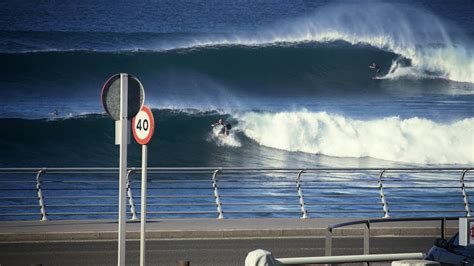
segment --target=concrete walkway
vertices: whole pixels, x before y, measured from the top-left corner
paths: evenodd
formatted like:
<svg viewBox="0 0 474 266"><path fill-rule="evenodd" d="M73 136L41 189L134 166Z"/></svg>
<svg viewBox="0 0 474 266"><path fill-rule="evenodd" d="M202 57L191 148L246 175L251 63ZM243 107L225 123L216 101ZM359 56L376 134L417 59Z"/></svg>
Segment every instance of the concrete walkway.
<svg viewBox="0 0 474 266"><path fill-rule="evenodd" d="M310 237L325 237L327 225L356 220L358 219L224 219L220 220L214 219L168 219L164 220L152 220L147 223L147 239L195 239L212 238L216 239L241 238ZM97 240L106 240L117 239L117 232L118 224L114 221L92 220L90 221L30 221L0 222L0 242L46 241ZM428 221L430 222L396 222L372 224L370 232L372 236L432 236L436 237L440 235L440 222ZM334 231L334 236L360 236L364 233L362 225L341 228ZM127 222L127 240L139 239L140 222ZM447 225L447 237L457 231L457 221L449 221Z"/></svg>

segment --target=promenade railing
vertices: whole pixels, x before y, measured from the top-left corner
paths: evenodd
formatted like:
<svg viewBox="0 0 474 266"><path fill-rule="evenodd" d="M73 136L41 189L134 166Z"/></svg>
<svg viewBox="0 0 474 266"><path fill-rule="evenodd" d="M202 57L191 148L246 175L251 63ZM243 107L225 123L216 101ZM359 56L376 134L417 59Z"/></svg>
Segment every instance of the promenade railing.
<svg viewBox="0 0 474 266"><path fill-rule="evenodd" d="M470 200L474 195L474 179L473 168L309 168L305 169L291 168L236 168L190 167L174 168L148 167L147 216L151 219L178 218L290 218L346 217L351 218L371 218L445 216L471 216ZM118 211L118 168L0 168L0 220L25 220L104 219L116 219ZM127 188L129 218L136 221L140 215L140 168L129 168Z"/></svg>

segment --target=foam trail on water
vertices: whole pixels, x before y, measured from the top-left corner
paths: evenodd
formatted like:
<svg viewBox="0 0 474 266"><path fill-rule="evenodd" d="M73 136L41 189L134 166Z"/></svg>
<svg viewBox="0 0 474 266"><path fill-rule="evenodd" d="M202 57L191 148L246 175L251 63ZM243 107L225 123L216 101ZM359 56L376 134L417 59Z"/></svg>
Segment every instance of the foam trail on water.
<svg viewBox="0 0 474 266"><path fill-rule="evenodd" d="M349 119L342 116L319 112L300 111L299 112L264 113L250 112L239 116L239 126L247 136L261 145L283 150L320 154L337 157L369 157L386 160L412 163L435 164L474 164L474 130L474 117L447 124L438 123L427 119L418 118L402 119L398 117L390 117L367 121Z"/></svg>

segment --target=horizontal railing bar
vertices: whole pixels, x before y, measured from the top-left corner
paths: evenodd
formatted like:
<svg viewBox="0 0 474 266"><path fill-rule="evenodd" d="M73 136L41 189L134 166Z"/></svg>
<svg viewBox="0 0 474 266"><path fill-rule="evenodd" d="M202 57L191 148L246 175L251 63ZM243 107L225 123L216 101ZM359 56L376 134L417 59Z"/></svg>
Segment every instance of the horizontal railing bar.
<svg viewBox="0 0 474 266"><path fill-rule="evenodd" d="M42 215L38 212L39 213L9 213L3 214L5 213L0 214L0 216L38 216Z"/></svg>
<svg viewBox="0 0 474 266"><path fill-rule="evenodd" d="M372 202L368 203L361 202L363 203L317 203L305 202L305 205L314 206L323 206L327 205L334 206L332 205L343 206L353 206L364 205L375 206L379 206L383 204L381 203L376 203Z"/></svg>
<svg viewBox="0 0 474 266"><path fill-rule="evenodd" d="M208 186L210 187L147 187L147 190L212 190L212 186Z"/></svg>
<svg viewBox="0 0 474 266"><path fill-rule="evenodd" d="M339 195L330 194L328 195L311 195L305 194L304 197L307 198L313 198L330 197L350 197L367 198L379 197L381 196L377 193L375 193L371 195L349 194Z"/></svg>
<svg viewBox="0 0 474 266"><path fill-rule="evenodd" d="M118 212L76 212L70 213L72 212L48 212L48 216L56 215L57 216L61 215L68 216L73 216L78 215L76 216L93 215L118 215Z"/></svg>
<svg viewBox="0 0 474 266"><path fill-rule="evenodd" d="M308 210L308 213L383 213L383 210L362 210L358 211L352 210L338 210L320 211L312 211Z"/></svg>
<svg viewBox="0 0 474 266"><path fill-rule="evenodd" d="M36 189L30 188L32 189L28 188L0 188L0 191L36 191Z"/></svg>
<svg viewBox="0 0 474 266"><path fill-rule="evenodd" d="M284 258L276 258L277 264L282 265L319 264L334 264L355 263L359 262L361 263L389 261L405 260L410 259L414 260L417 259L419 260L425 258L423 253L396 253L394 254L384 254L362 255L353 255L335 256L313 257L306 257Z"/></svg>
<svg viewBox="0 0 474 266"><path fill-rule="evenodd" d="M147 182L150 183L195 183L193 182L198 183L208 183L211 181L207 180L197 180L189 179L187 180L152 180ZM131 182L136 183L134 182L138 183L142 181L140 180L131 180Z"/></svg>
<svg viewBox="0 0 474 266"><path fill-rule="evenodd" d="M117 199L118 197L117 195L113 196L102 196L98 195L100 196L48 196L44 198L51 199L80 199L101 198L112 198Z"/></svg>
<svg viewBox="0 0 474 266"><path fill-rule="evenodd" d="M152 204L148 203L145 205L150 206L214 206L217 204L213 203L185 203L167 204ZM138 203L136 203L134 204L139 206L142 204Z"/></svg>
<svg viewBox="0 0 474 266"><path fill-rule="evenodd" d="M214 211L193 211L185 212L187 211L177 212L152 212L146 211L147 215L150 214L216 214L216 212Z"/></svg>
<svg viewBox="0 0 474 266"><path fill-rule="evenodd" d="M341 187L335 186L306 186L302 185L302 188L307 189L377 189L379 188L375 186L367 187L345 186L339 186ZM253 187L249 186L235 187L231 187L219 186L219 189L265 189L269 190L269 187ZM294 189L294 186L277 186L271 185L272 190L273 189Z"/></svg>
<svg viewBox="0 0 474 266"><path fill-rule="evenodd" d="M297 203L257 203L226 203L222 202L221 204L227 206L258 206L262 205L271 206L298 206L301 204Z"/></svg>
<svg viewBox="0 0 474 266"><path fill-rule="evenodd" d="M39 208L38 204L32 205L33 204L23 205L17 205L13 204L11 205L2 205L1 204L0 209L15 208Z"/></svg>
<svg viewBox="0 0 474 266"><path fill-rule="evenodd" d="M233 198L237 197L240 198L242 197L253 198L272 197L283 197L290 198L299 197L296 195L220 195L221 198Z"/></svg>
<svg viewBox="0 0 474 266"><path fill-rule="evenodd" d="M457 213L466 212L466 210L465 209L455 210L401 210L393 209L393 206L390 210L391 213L430 213L434 212L441 213Z"/></svg>
<svg viewBox="0 0 474 266"><path fill-rule="evenodd" d="M266 210L268 211L262 210L258 210L260 211L223 211L224 214L233 214L250 213L285 213L301 213L301 211L293 211L275 210Z"/></svg>
<svg viewBox="0 0 474 266"><path fill-rule="evenodd" d="M111 207L118 206L118 202L117 204L82 204L64 205L52 205L54 204L48 205L44 205L47 207L57 208L62 207L66 208L83 207Z"/></svg>
<svg viewBox="0 0 474 266"><path fill-rule="evenodd" d="M252 187L248 186L234 187L227 187L219 186L219 190L240 190L244 189L251 190L267 190L270 188L268 187ZM271 186L271 189L280 190L290 190L288 189L294 190L294 186Z"/></svg>
<svg viewBox="0 0 474 266"><path fill-rule="evenodd" d="M226 171L252 171L259 172L266 171L264 172L275 171L287 171L294 172L304 170L305 172L320 171L328 171L335 172L340 171L344 172L351 171L380 171L382 168L387 174L393 171L402 171L417 172L422 171L426 173L430 171L446 171L473 170L474 168L470 167L463 168L461 167L434 167L430 168L424 167L407 167L369 168L331 168L327 167L315 168L258 168L236 167L148 167L148 172L152 173L154 171L158 172L169 171L173 172L173 173L181 171L200 171L211 172L219 169L223 174ZM110 172L114 173L118 173L118 168L112 167L97 167L81 168L77 167L65 168L46 168L4 168L0 169L0 173L25 173L36 172L41 170L45 173L73 172L77 171L82 172L92 172L96 171L108 173ZM140 171L140 167L132 167L128 170Z"/></svg>
<svg viewBox="0 0 474 266"><path fill-rule="evenodd" d="M305 189L378 189L378 186L367 186L363 187L355 186L305 186L304 183L301 187Z"/></svg>
<svg viewBox="0 0 474 266"><path fill-rule="evenodd" d="M396 192L390 192L392 193L387 193L384 195L388 198L403 198L408 197L412 198L413 197L418 198L421 196L419 195L411 195L413 194L408 195L390 194ZM461 193L458 195L433 195L425 196L425 198L462 198L462 194Z"/></svg>
<svg viewBox="0 0 474 266"><path fill-rule="evenodd" d="M345 222L328 226L328 229L331 231L338 228L354 225L358 225L370 223L375 223L396 222L421 221L440 221L444 219L447 220L456 220L459 218L457 217L423 217L419 218L415 217L407 217L405 218L391 218L371 219L359 220L355 221Z"/></svg>
<svg viewBox="0 0 474 266"><path fill-rule="evenodd" d="M94 183L92 184L99 183L117 183L117 181L97 181L93 180L89 181L85 180L76 181L60 180L43 180L40 182L45 183L79 183Z"/></svg>
<svg viewBox="0 0 474 266"><path fill-rule="evenodd" d="M214 198L214 195L210 194L208 195L197 195L185 196L187 195L178 196L162 195L158 196L152 195L148 195L145 197L150 198L163 198L168 199L166 198L174 199L174 198L178 199L197 198ZM141 198L141 196L137 195L138 196L133 196L133 198Z"/></svg>
<svg viewBox="0 0 474 266"><path fill-rule="evenodd" d="M187 195L179 196L161 196L147 195L147 198L214 198L214 196L210 194L211 195L191 195L185 196ZM138 196L137 198L142 198Z"/></svg>
<svg viewBox="0 0 474 266"><path fill-rule="evenodd" d="M451 205L464 204L462 201L458 202L402 202L390 201L390 203L392 206L395 205Z"/></svg>
<svg viewBox="0 0 474 266"><path fill-rule="evenodd" d="M284 183L293 184L296 182L293 180L263 180L257 179L260 177L255 177L255 179L244 179L238 180L240 179L230 180L226 179L226 176L221 176L220 178L219 176L218 182L219 184L234 183L269 183L267 184L276 183Z"/></svg>
<svg viewBox="0 0 474 266"><path fill-rule="evenodd" d="M436 178L430 179L423 179L414 177L410 177L406 179L392 179L390 178L386 179L382 179L383 182L389 182L387 183L394 182L408 182L406 181L413 183L425 183L429 182L432 183L433 181L440 182L455 182L459 183L459 180L453 179L434 179ZM465 181L467 181L466 179Z"/></svg>
<svg viewBox="0 0 474 266"><path fill-rule="evenodd" d="M411 186L407 187L397 186L385 186L384 184L384 189L395 189L393 188L402 189L410 190L413 189L458 189L462 187L460 186Z"/></svg>
<svg viewBox="0 0 474 266"><path fill-rule="evenodd" d="M0 180L0 183L36 183L36 181L22 180Z"/></svg>
<svg viewBox="0 0 474 266"><path fill-rule="evenodd" d="M242 197L253 198L272 197L288 197L292 198L294 197L298 197L298 195L227 195L223 194L225 195L221 195L221 198L227 198ZM312 198L331 197L363 197L368 198L379 197L378 193L373 195L306 195L303 197L308 198Z"/></svg>
<svg viewBox="0 0 474 266"><path fill-rule="evenodd" d="M109 190L117 190L117 192L119 188L113 188L107 187L95 188L49 188L46 186L42 186L43 190L50 191L93 191L100 190L98 191ZM32 189L35 190L36 192L36 189Z"/></svg>
<svg viewBox="0 0 474 266"><path fill-rule="evenodd" d="M5 208L39 208L38 204L34 205L4 205L0 206L0 209Z"/></svg>
<svg viewBox="0 0 474 266"><path fill-rule="evenodd" d="M253 180L244 180L246 179L238 180L226 180L221 176L219 180L218 179L219 184L232 183L266 183L270 184L275 183L285 183L292 184L296 182L293 180L261 180L257 177ZM351 179L349 178L345 180L304 180L302 177L301 184L316 183L336 183L334 184L350 182L361 183L371 183L375 180L365 180ZM188 179L184 180L157 180L147 181L150 183L204 183L211 182L208 180L199 180ZM459 180L416 180L410 178L409 180L382 180L389 183L393 181L396 182L404 182L419 183L423 182L424 183L436 181L437 182L444 182L459 183ZM89 181L44 181L49 182L80 183L82 182L89 183ZM114 183L118 181L98 181L95 183ZM142 180L135 180L131 179L131 183L138 183ZM23 181L26 182L34 183L34 181ZM466 183L470 181L465 180Z"/></svg>
<svg viewBox="0 0 474 266"><path fill-rule="evenodd" d="M38 197L0 197L0 200L10 200L25 199L38 199Z"/></svg>

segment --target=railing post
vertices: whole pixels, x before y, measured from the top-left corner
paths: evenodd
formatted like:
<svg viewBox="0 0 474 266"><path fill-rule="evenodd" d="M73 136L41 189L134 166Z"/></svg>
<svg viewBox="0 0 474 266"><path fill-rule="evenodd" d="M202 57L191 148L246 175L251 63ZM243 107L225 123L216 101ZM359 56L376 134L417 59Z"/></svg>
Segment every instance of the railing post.
<svg viewBox="0 0 474 266"><path fill-rule="evenodd" d="M390 218L388 206L384 192L383 185L383 175L385 171L386 170L381 170L378 179L379 190L382 206L383 206L384 216L383 218Z"/></svg>
<svg viewBox="0 0 474 266"><path fill-rule="evenodd" d="M441 220L441 238L444 239L446 238L446 217L443 217Z"/></svg>
<svg viewBox="0 0 474 266"><path fill-rule="evenodd" d="M39 204L41 216L41 221L46 221L48 220L47 215L45 208L46 206L44 203L44 197L42 191L41 185L41 181L40 176L41 178L42 173L44 173L44 169L42 169L38 171L36 177L36 187Z"/></svg>
<svg viewBox="0 0 474 266"><path fill-rule="evenodd" d="M468 171L467 169L463 171L460 180L461 184L461 188L464 204L465 209L466 213L466 216L469 217L471 216L470 209L470 207L467 193L465 187L465 183L464 181L465 175Z"/></svg>
<svg viewBox="0 0 474 266"><path fill-rule="evenodd" d="M325 256L331 256L332 254L332 228L330 227L328 227L326 232L325 245Z"/></svg>
<svg viewBox="0 0 474 266"><path fill-rule="evenodd" d="M305 170L301 170L298 174L296 180L296 184L299 200L301 211L302 214L301 219L305 219L308 218L307 212L305 208L304 196L303 195L301 185L301 176L304 171Z"/></svg>
<svg viewBox="0 0 474 266"><path fill-rule="evenodd" d="M216 204L218 215L217 219L221 219L225 218L223 216L222 205L220 200L220 196L218 191L217 182L217 175L219 172L219 170L215 170L212 176L212 186Z"/></svg>
<svg viewBox="0 0 474 266"><path fill-rule="evenodd" d="M364 253L362 254L366 255L370 254L370 222L368 219L364 227Z"/></svg>
<svg viewBox="0 0 474 266"><path fill-rule="evenodd" d="M139 220L136 214L136 209L134 201L133 195L129 178L133 171L133 169L131 169L127 172L126 179L126 185L127 193L129 201L131 214L132 216L130 220L132 221L136 221Z"/></svg>

